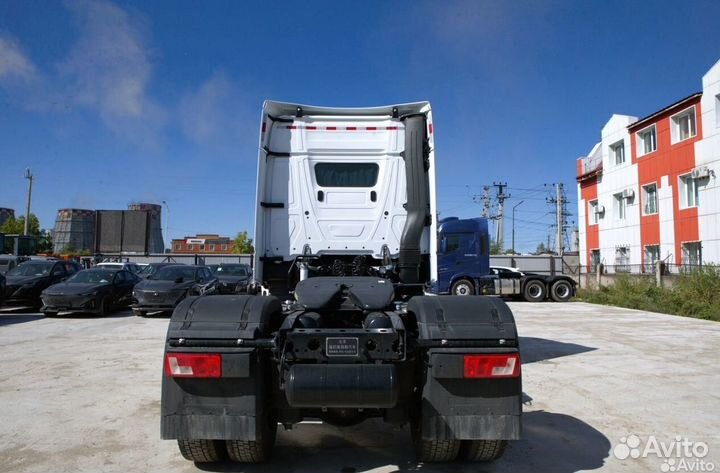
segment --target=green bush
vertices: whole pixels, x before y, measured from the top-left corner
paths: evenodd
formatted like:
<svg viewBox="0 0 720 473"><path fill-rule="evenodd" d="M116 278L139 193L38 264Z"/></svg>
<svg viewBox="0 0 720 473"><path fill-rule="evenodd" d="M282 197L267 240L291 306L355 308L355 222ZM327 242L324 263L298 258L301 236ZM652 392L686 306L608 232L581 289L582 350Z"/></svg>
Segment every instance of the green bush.
<svg viewBox="0 0 720 473"><path fill-rule="evenodd" d="M578 290L577 299L594 303L686 316L711 320L720 321L720 268L716 266L705 266L691 272L679 275L671 288L658 288L655 284L654 278L622 275L617 277L613 286L604 287L599 290Z"/></svg>

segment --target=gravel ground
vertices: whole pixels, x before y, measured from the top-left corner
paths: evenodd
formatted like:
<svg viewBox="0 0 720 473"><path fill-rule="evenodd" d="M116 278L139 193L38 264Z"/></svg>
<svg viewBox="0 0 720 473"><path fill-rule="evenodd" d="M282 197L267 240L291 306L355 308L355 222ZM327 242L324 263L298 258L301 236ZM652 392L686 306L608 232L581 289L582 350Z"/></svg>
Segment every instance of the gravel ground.
<svg viewBox="0 0 720 473"><path fill-rule="evenodd" d="M584 470L642 472L679 471L700 461L720 471L720 372L717 367L720 351L720 323L580 303L538 304L510 303L518 321L522 342L525 407L523 440L510 444L503 459L492 465L464 464L424 465L413 462L409 434L375 421L344 429L308 422L280 435L272 462L261 467L225 463L201 469L216 471L346 473L370 471L515 472L567 473ZM159 440L159 403L162 353L167 318L135 318L127 311L105 318L78 317L47 319L38 314L0 313L0 463L4 472L195 472L199 467L181 458L174 442ZM707 444L708 454L702 458L641 456L651 436L666 446L679 437ZM627 454L637 438L641 458L618 459L614 453Z"/></svg>

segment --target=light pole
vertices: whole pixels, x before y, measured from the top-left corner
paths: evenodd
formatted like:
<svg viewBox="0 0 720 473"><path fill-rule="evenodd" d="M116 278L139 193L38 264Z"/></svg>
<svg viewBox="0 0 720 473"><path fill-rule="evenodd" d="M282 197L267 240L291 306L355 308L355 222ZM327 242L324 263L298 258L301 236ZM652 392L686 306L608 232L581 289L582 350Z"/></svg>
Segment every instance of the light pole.
<svg viewBox="0 0 720 473"><path fill-rule="evenodd" d="M33 180L33 176L30 169L27 167L26 172L24 177L29 181L28 187L27 198L26 210L24 224L24 229L23 233L26 237L29 233L30 211L31 204L32 186Z"/></svg>
<svg viewBox="0 0 720 473"><path fill-rule="evenodd" d="M165 247L163 253L168 248L168 244L170 244L170 249L172 252L172 243L168 241L169 235L169 218L170 210L168 205L166 201L164 199L162 202L166 209L166 219L165 232L164 245Z"/></svg>
<svg viewBox="0 0 720 473"><path fill-rule="evenodd" d="M522 200L512 207L512 249L513 257L515 254L515 212L516 208L524 202L524 200Z"/></svg>

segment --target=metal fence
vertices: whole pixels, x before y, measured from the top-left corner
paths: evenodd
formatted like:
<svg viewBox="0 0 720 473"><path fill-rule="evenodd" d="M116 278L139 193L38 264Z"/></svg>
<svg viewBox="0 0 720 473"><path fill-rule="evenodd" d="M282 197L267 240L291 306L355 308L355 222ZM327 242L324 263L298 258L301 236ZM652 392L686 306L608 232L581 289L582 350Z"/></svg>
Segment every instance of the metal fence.
<svg viewBox="0 0 720 473"><path fill-rule="evenodd" d="M644 264L614 264L603 265L603 274L613 275L611 274L649 275L653 275L657 273L658 267L657 263L646 263ZM662 275L669 275L689 273L704 267L709 267L708 265L696 264L674 264L662 262L660 266ZM598 265L592 266L580 266L580 274L596 274Z"/></svg>
<svg viewBox="0 0 720 473"><path fill-rule="evenodd" d="M168 254L130 255L124 254L105 254L100 257L98 262L132 262L145 264L148 263L163 263L194 264L203 265L237 263L252 265L252 254L176 254L170 253Z"/></svg>

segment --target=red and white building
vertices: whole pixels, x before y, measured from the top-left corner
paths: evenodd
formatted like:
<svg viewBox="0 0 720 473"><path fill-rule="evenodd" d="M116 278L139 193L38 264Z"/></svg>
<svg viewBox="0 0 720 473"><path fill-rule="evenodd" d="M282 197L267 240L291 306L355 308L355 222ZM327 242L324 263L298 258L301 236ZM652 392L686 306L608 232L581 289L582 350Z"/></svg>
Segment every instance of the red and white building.
<svg viewBox="0 0 720 473"><path fill-rule="evenodd" d="M601 139L586 156L577 160L579 240L581 263L593 269L602 262L610 272L651 272L655 262L661 260L673 267L697 265L720 262L720 101L720 60L702 78L703 89L644 118L614 114L601 130Z"/></svg>

